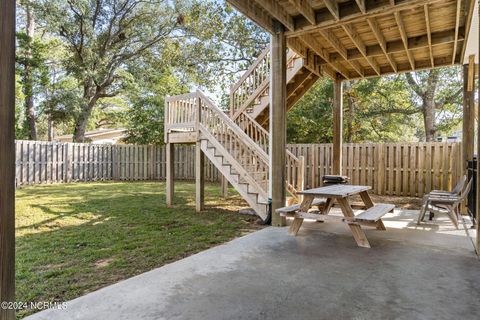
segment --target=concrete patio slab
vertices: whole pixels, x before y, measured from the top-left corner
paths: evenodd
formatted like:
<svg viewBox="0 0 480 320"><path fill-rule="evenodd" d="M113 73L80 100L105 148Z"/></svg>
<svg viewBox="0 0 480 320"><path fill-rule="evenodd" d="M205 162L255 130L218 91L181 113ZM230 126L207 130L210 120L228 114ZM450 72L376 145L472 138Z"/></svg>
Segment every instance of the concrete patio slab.
<svg viewBox="0 0 480 320"><path fill-rule="evenodd" d="M387 231L367 230L372 249L358 248L345 225L330 223L305 223L297 237L288 236L286 228L267 228L165 266L118 283L68 302L66 310L48 310L29 316L29 320L48 319L113 319L316 319L477 319L480 312L480 262L474 254L471 241L464 230L454 230L442 219L421 227L410 224L417 212L398 211L386 218Z"/></svg>

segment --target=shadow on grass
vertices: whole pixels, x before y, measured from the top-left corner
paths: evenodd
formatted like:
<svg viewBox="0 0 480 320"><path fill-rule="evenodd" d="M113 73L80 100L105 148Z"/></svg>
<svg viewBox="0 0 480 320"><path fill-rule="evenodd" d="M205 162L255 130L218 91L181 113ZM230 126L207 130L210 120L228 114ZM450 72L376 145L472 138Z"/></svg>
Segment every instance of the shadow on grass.
<svg viewBox="0 0 480 320"><path fill-rule="evenodd" d="M249 230L256 219L239 215L238 208L246 204L235 194L227 199L221 199L217 185L206 185L206 211L197 214L194 209L195 184L181 183L176 184L175 206L169 209L165 206L164 183L143 182L139 183L99 183L35 186L17 191L17 255L16 259L17 301L65 301L107 285L190 255L234 238ZM29 312L20 312L21 317Z"/></svg>

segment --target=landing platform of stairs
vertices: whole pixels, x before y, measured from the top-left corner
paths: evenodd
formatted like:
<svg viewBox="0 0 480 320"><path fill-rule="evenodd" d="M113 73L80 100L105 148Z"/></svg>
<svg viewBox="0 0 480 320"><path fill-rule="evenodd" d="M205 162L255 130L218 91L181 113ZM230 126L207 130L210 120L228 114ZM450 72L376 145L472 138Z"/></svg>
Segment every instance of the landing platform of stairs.
<svg viewBox="0 0 480 320"><path fill-rule="evenodd" d="M397 210L384 218L387 232L368 229L367 234L372 245L371 249L358 248L353 240L347 226L340 224L323 224L307 223L296 238L288 235L286 228L270 227L184 259L86 295L67 303L67 310L48 310L32 315L29 320L48 319L113 319L371 319L477 319L480 312L480 262L473 251L473 245L465 229L457 230L442 217L418 227L413 221L419 211Z"/></svg>

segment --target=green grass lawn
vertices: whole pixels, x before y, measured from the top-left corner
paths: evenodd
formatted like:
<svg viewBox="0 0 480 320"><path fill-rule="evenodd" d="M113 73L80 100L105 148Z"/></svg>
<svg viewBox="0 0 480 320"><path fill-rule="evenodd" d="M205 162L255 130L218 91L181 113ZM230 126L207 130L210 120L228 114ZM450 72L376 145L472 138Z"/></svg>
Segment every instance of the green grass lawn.
<svg viewBox="0 0 480 320"><path fill-rule="evenodd" d="M176 182L175 206L171 209L165 206L165 184L161 182L134 182L110 183L86 183L30 186L16 191L16 283L17 301L66 301L105 286L174 261L232 239L260 227L255 217L238 215L238 209L246 204L236 193L225 199L221 198L218 184L206 186L206 211L197 214L194 209L195 185L191 183ZM19 316L29 313L22 311Z"/></svg>

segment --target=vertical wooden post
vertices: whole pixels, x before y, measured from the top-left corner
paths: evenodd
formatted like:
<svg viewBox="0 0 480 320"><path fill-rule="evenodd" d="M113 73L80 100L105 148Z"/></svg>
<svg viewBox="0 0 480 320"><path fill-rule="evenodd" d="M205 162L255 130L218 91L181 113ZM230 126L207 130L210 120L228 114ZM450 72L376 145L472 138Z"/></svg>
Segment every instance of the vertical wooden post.
<svg viewBox="0 0 480 320"><path fill-rule="evenodd" d="M342 81L339 79L334 80L333 110L333 171L332 169L334 175L342 175L342 162L343 158L342 154L343 142L343 98Z"/></svg>
<svg viewBox="0 0 480 320"><path fill-rule="evenodd" d="M201 151L200 131L199 127L201 119L201 100L198 94L196 102L196 110L195 117L196 125L197 139L195 151L195 172L196 194L196 211L199 212L204 209L204 195L205 173L204 171L205 167L204 154L202 150Z"/></svg>
<svg viewBox="0 0 480 320"><path fill-rule="evenodd" d="M468 166L467 161L471 161L473 159L474 147L474 141L475 111L474 100L475 92L472 87L474 80L474 62L470 60L469 64L463 65L463 77L464 81L463 86L463 115L462 138L462 162L463 174L467 174L467 170ZM461 207L461 211L466 213L467 209L465 202Z"/></svg>
<svg viewBox="0 0 480 320"><path fill-rule="evenodd" d="M469 82L474 82L474 61L472 67L471 64L464 65L463 70L464 81L463 110L462 144L463 162L463 166L464 172L466 175L467 165L467 161L473 160L474 146L474 121L475 117L474 104L474 91L473 89L469 91Z"/></svg>
<svg viewBox="0 0 480 320"><path fill-rule="evenodd" d="M204 154L201 148L201 142L197 140L195 151L195 171L196 193L196 211L199 212L204 209L204 186L205 182L204 165Z"/></svg>
<svg viewBox="0 0 480 320"><path fill-rule="evenodd" d="M479 117L477 120L477 174L476 178L477 183L476 194L476 251L477 255L480 255L480 102L477 105L477 114ZM477 53L477 61L480 66L480 31L479 33L479 47ZM478 92L478 97L480 97L480 83L477 88ZM480 70L478 76L480 82Z"/></svg>
<svg viewBox="0 0 480 320"><path fill-rule="evenodd" d="M275 213L275 209L285 206L286 194L285 172L286 168L285 164L286 158L286 92L286 39L283 26L279 22L275 21L274 26L275 33L271 35L271 49L270 96L269 124L270 134L269 144L270 156L270 173L269 171L270 196L272 200L272 226L282 226L286 224L286 219Z"/></svg>
<svg viewBox="0 0 480 320"><path fill-rule="evenodd" d="M65 153L64 165L66 170L65 171L64 181L68 183L69 181L70 183L72 179L73 167L73 163L72 159L73 153L73 145L70 143L65 143L64 147Z"/></svg>
<svg viewBox="0 0 480 320"><path fill-rule="evenodd" d="M15 103L15 11L16 5L15 0L2 0L0 4L0 122L0 242L0 302L14 302L15 298L15 208L15 154L14 125ZM0 308L0 319L15 320L15 309Z"/></svg>
<svg viewBox="0 0 480 320"><path fill-rule="evenodd" d="M223 198L227 198L228 196L228 189L229 183L227 179L220 173L221 176L220 179L221 194Z"/></svg>
<svg viewBox="0 0 480 320"><path fill-rule="evenodd" d="M166 146L166 202L167 206L173 206L174 190L174 160L175 162L174 155L174 144L172 143L167 143Z"/></svg>

